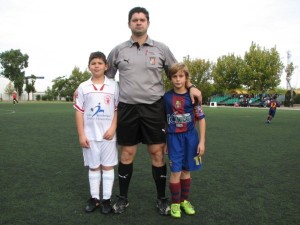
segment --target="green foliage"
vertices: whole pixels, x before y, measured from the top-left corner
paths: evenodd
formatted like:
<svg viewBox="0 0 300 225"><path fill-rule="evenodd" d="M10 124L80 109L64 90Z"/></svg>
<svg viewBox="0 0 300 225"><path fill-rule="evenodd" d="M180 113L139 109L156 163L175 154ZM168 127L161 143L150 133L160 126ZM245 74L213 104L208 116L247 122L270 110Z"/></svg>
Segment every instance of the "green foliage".
<svg viewBox="0 0 300 225"><path fill-rule="evenodd" d="M218 58L217 63L213 66L212 75L213 76L215 89L217 90L217 94L224 94L230 90L244 88L252 93L263 93L269 90L273 90L279 85L280 81L280 76L282 72L283 68L283 64L280 59L279 53L277 51L275 47L270 49L262 49L259 45L252 43L248 52L245 53L244 58L237 57L232 54Z"/></svg>
<svg viewBox="0 0 300 225"><path fill-rule="evenodd" d="M300 104L300 94L298 94L294 96L294 104Z"/></svg>
<svg viewBox="0 0 300 225"><path fill-rule="evenodd" d="M288 80L290 80L295 68L293 65L292 61L291 63L290 63L287 65L285 70L286 74Z"/></svg>
<svg viewBox="0 0 300 225"><path fill-rule="evenodd" d="M270 49L270 50L266 49L262 49L258 44L252 43L250 47L249 52L246 52L244 58L245 67L240 75L241 80L243 85L247 87L247 89L251 90L257 93L263 93L268 90L276 88L280 83L280 76L284 67L282 62L281 62L279 53L277 52L276 47Z"/></svg>
<svg viewBox="0 0 300 225"><path fill-rule="evenodd" d="M164 70L163 72L162 79L163 79L164 89L166 91L170 90L172 88L172 84L170 80L166 74Z"/></svg>
<svg viewBox="0 0 300 225"><path fill-rule="evenodd" d="M69 79L68 80L68 87L66 91L66 96L69 96L69 100L71 100L73 99L73 95L75 91L81 83L87 80L91 77L91 73L90 72L86 70L83 72L80 71L78 67L75 67L73 70L71 75Z"/></svg>
<svg viewBox="0 0 300 225"><path fill-rule="evenodd" d="M294 104L300 104L300 94L296 94L299 93L294 90L293 89L293 93L291 90L289 90L285 92L285 104L283 105L288 106L292 106Z"/></svg>
<svg viewBox="0 0 300 225"><path fill-rule="evenodd" d="M274 93L278 94L279 95L285 95L286 91L287 90L279 87L277 87L274 89Z"/></svg>
<svg viewBox="0 0 300 225"><path fill-rule="evenodd" d="M67 79L64 75L63 77L58 77L52 81L53 83L51 91L51 94L49 89L49 95L53 96L53 98L61 100L61 97L66 97L65 90L67 87Z"/></svg>
<svg viewBox="0 0 300 225"><path fill-rule="evenodd" d="M26 54L22 54L20 50L15 50L11 49L11 50L0 53L0 62L3 69L2 74L3 75L11 81L13 82L16 89L20 97L23 92L23 87L25 75L25 73L24 69L28 67L28 62L29 56Z"/></svg>
<svg viewBox="0 0 300 225"><path fill-rule="evenodd" d="M26 78L25 83L25 92L26 90L28 97L28 101L29 99L29 94L31 93L35 93L36 91L35 87L34 85L36 80L36 76L35 75L31 75L31 76Z"/></svg>
<svg viewBox="0 0 300 225"><path fill-rule="evenodd" d="M55 95L52 88L51 90L48 86L46 92L45 90L45 95L42 96L42 100L45 101L53 101L55 99Z"/></svg>
<svg viewBox="0 0 300 225"><path fill-rule="evenodd" d="M212 78L211 73L212 62L201 59L198 59L190 60L190 58L185 58L183 62L186 64L189 70L191 83L195 85L202 93L202 103L205 104L207 103L209 97L211 96L213 88L211 83L210 82Z"/></svg>
<svg viewBox="0 0 300 225"><path fill-rule="evenodd" d="M243 68L243 60L239 57L234 56L234 54L231 54L227 56L223 56L217 59L217 63L213 65L212 75L214 80L216 91L217 89L219 94L224 94L226 91L234 89L241 88L241 85L240 72Z"/></svg>
<svg viewBox="0 0 300 225"><path fill-rule="evenodd" d="M47 95L43 95L42 97L42 101L53 101L53 98Z"/></svg>
<svg viewBox="0 0 300 225"><path fill-rule="evenodd" d="M59 99L60 101L62 97L63 97L70 101L73 99L73 95L80 83L89 79L91 75L86 69L84 72L81 72L79 68L75 67L72 72L72 73L69 78L66 78L66 76L55 78L57 79L53 80L52 91L54 97Z"/></svg>

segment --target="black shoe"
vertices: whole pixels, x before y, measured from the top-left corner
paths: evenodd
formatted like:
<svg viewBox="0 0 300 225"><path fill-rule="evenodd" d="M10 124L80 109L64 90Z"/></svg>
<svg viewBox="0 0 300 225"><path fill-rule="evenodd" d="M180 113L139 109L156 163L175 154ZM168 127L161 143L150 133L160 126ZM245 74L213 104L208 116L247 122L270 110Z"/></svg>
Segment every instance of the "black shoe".
<svg viewBox="0 0 300 225"><path fill-rule="evenodd" d="M114 213L119 214L124 212L125 210L129 205L128 199L126 197L120 196L117 195L118 199L117 201L113 206Z"/></svg>
<svg viewBox="0 0 300 225"><path fill-rule="evenodd" d="M93 212L98 206L99 208L100 202L98 199L95 198L91 198L87 201L88 203L85 209L86 212Z"/></svg>
<svg viewBox="0 0 300 225"><path fill-rule="evenodd" d="M111 201L112 200L108 199L106 200L102 200L100 207L102 215L103 214L107 214L111 213L112 210Z"/></svg>
<svg viewBox="0 0 300 225"><path fill-rule="evenodd" d="M164 215L170 215L170 204L168 200L168 198L164 197L163 198L157 199L156 204L156 206L158 210L159 214Z"/></svg>

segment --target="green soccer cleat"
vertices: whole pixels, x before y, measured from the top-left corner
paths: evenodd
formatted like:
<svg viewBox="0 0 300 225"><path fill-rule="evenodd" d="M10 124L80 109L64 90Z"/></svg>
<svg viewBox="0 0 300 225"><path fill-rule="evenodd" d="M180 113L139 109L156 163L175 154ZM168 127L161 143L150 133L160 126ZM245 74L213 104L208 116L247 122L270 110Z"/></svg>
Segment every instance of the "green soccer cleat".
<svg viewBox="0 0 300 225"><path fill-rule="evenodd" d="M185 200L184 201L180 203L180 208L188 215L194 215L195 213L194 207L193 207L189 201Z"/></svg>
<svg viewBox="0 0 300 225"><path fill-rule="evenodd" d="M180 204L173 203L172 205L171 203L171 216L174 218L181 218L181 213Z"/></svg>

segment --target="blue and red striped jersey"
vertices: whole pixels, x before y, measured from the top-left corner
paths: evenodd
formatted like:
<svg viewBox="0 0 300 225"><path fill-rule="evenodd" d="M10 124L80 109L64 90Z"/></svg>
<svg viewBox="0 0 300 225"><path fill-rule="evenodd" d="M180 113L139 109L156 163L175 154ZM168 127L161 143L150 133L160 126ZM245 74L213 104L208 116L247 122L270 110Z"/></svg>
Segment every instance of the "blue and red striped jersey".
<svg viewBox="0 0 300 225"><path fill-rule="evenodd" d="M184 94L178 94L173 91L175 90L169 90L163 97L164 101L164 105L166 114L166 121L167 125L166 130L167 133L180 133L188 131L194 129L196 120L200 120L206 117L203 111L201 106L197 104L193 105L188 91Z"/></svg>

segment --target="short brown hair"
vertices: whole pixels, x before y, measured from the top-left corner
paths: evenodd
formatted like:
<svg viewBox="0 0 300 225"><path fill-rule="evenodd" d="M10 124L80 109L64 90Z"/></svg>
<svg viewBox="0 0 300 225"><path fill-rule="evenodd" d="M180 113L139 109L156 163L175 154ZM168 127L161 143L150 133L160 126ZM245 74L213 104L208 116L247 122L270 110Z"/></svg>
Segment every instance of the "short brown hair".
<svg viewBox="0 0 300 225"><path fill-rule="evenodd" d="M96 58L102 59L105 64L107 64L107 60L105 54L99 51L95 52L93 52L90 54L88 66L92 60Z"/></svg>

